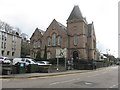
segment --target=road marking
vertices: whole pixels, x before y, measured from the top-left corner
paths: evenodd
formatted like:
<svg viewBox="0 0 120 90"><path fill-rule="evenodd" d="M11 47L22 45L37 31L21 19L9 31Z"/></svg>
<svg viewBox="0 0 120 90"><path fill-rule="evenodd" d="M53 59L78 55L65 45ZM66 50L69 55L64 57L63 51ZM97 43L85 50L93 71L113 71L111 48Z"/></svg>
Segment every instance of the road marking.
<svg viewBox="0 0 120 90"><path fill-rule="evenodd" d="M88 77L92 77L97 76L102 74L96 74L91 76L86 76Z"/></svg>
<svg viewBox="0 0 120 90"><path fill-rule="evenodd" d="M91 85L93 83L88 82L84 83L87 85Z"/></svg>
<svg viewBox="0 0 120 90"><path fill-rule="evenodd" d="M61 83L65 83L77 80L80 80L82 78L79 78L70 80L64 81L62 81L58 83L58 82L51 83L50 85L60 84ZM108 70L101 73L102 74L97 74L89 76L86 77L92 77L93 77L104 74L110 71L111 71L113 70ZM86 73L82 73L80 74L90 73L92 72L84 72ZM115 85L111 86L113 87L117 86ZM97 71L93 71L93 72L97 72L98 70ZM85 77L81 77L84 78L85 78ZM100 70L101 70L101 69L100 68ZM78 73L77 72L77 74L78 74ZM73 75L73 74L72 73L72 75ZM76 75L76 74L75 73L75 75Z"/></svg>
<svg viewBox="0 0 120 90"><path fill-rule="evenodd" d="M65 83L77 80L78 79L72 79L70 80L63 81L59 82L55 82L48 85L53 85L63 83Z"/></svg>
<svg viewBox="0 0 120 90"><path fill-rule="evenodd" d="M62 81L58 83L58 82L51 83L50 85L53 85L63 83L72 82L70 81L81 80L79 79L84 78L86 77L83 77L79 78L70 80ZM88 77L92 77L100 75L103 75L101 74L97 74L90 76L86 76Z"/></svg>
<svg viewBox="0 0 120 90"><path fill-rule="evenodd" d="M59 76L76 75L76 74L86 74L86 73L96 72L96 71L80 72L80 73L69 73L69 74L63 74L63 75L55 75L55 76L45 76L45 77L28 77L28 78L3 78L2 80L12 79L13 80L13 79L36 79L37 78L38 79L38 78L50 78L50 77L59 77ZM1 79L0 80L1 80Z"/></svg>
<svg viewBox="0 0 120 90"><path fill-rule="evenodd" d="M16 78L0 78L0 80L2 80L13 79L11 80L15 79L13 80L18 79L32 79L45 78L55 77L64 76L70 75L83 74L95 72L101 71L102 70L112 68L110 67L106 67L104 68L100 68L96 70L92 71L82 72L75 73L71 73L60 75L49 76L45 76L41 77L42 76L38 77L32 77L20 78L22 77L18 78L20 77Z"/></svg>
<svg viewBox="0 0 120 90"><path fill-rule="evenodd" d="M65 83L77 80L75 79L71 79L73 80L69 80L60 82L61 83Z"/></svg>
<svg viewBox="0 0 120 90"><path fill-rule="evenodd" d="M54 82L56 83L52 83L49 85L53 85L61 83L59 82Z"/></svg>
<svg viewBox="0 0 120 90"><path fill-rule="evenodd" d="M60 75L49 76L45 76L41 77L42 76L38 77L33 77L21 78L0 78L0 80L15 79L33 79L40 78L44 78L57 77L62 76L73 75L86 73L90 72L89 70L88 72L84 72L76 73L72 73Z"/></svg>
<svg viewBox="0 0 120 90"><path fill-rule="evenodd" d="M114 85L113 85L110 87L108 88L113 88L119 85L120 84L116 84Z"/></svg>

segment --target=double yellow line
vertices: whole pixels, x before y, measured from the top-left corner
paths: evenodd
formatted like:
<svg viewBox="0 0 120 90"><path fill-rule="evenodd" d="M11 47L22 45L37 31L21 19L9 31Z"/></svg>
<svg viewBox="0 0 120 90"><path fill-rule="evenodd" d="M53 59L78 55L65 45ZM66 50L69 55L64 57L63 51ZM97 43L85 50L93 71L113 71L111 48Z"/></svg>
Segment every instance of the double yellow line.
<svg viewBox="0 0 120 90"><path fill-rule="evenodd" d="M11 78L7 77L9 78L5 77L7 78L0 78L0 80L5 80L10 79L8 80L21 79L31 79L44 78L56 77L63 76L71 75L82 74L95 72L101 70L105 69L106 68L101 68L96 70L91 71L93 70L89 71L83 72L69 73L63 74L59 75L61 74L56 75L46 76L40 76L36 77L38 76L32 77L24 77L26 78L22 77L24 78L20 77L15 78L17 77L13 78L15 77Z"/></svg>

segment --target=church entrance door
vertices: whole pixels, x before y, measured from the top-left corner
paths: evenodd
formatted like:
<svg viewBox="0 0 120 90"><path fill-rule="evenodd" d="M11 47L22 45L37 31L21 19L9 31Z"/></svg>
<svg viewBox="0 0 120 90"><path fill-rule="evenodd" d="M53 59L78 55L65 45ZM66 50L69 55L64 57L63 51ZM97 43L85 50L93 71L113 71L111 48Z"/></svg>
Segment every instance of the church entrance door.
<svg viewBox="0 0 120 90"><path fill-rule="evenodd" d="M77 51L74 51L73 54L73 68L76 69L78 68L78 58L79 56Z"/></svg>
<svg viewBox="0 0 120 90"><path fill-rule="evenodd" d="M77 60L79 56L78 57L78 53L79 52L75 51L73 53L73 60Z"/></svg>

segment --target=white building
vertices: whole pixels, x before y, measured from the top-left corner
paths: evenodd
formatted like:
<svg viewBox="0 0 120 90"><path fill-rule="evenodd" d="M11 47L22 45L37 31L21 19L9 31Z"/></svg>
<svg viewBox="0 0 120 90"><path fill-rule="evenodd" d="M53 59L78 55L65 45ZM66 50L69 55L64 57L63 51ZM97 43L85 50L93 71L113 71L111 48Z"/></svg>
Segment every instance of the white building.
<svg viewBox="0 0 120 90"><path fill-rule="evenodd" d="M11 58L20 57L21 51L21 37L16 34L8 33L4 31L0 30L0 56L3 56Z"/></svg>

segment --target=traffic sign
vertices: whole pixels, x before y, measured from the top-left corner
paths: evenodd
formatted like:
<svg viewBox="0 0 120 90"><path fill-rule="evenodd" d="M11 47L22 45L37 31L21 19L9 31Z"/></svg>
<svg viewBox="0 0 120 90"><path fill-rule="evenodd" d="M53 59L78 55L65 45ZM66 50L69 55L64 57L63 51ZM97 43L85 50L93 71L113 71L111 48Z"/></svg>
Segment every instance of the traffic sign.
<svg viewBox="0 0 120 90"><path fill-rule="evenodd" d="M60 48L56 49L56 58L66 58L67 56L67 49L65 48L63 49Z"/></svg>

